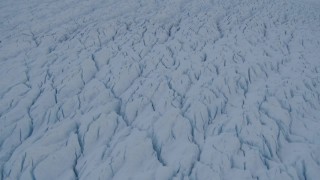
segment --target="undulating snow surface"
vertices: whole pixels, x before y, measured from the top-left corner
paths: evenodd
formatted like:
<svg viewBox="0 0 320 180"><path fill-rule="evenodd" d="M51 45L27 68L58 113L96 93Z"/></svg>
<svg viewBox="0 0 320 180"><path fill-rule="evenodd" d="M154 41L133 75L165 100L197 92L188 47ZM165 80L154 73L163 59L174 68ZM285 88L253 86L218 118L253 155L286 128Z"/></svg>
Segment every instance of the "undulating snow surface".
<svg viewBox="0 0 320 180"><path fill-rule="evenodd" d="M320 179L320 0L113 0L0 0L0 180L21 180L79 179L83 180L110 179L126 180L209 179L256 179L261 180Z"/></svg>

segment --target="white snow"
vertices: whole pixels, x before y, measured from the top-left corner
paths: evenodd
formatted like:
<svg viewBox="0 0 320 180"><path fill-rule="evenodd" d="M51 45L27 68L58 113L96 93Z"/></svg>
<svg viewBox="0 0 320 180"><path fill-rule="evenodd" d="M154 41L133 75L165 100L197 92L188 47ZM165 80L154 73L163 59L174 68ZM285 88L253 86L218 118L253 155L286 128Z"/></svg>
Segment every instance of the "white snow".
<svg viewBox="0 0 320 180"><path fill-rule="evenodd" d="M160 180L173 179L299 179L303 180L320 178L320 0L180 0L176 1L168 0L94 0L86 1L64 0L23 0L8 1L0 0L0 180L22 179L26 180L75 179L132 179L143 180L156 179Z"/></svg>

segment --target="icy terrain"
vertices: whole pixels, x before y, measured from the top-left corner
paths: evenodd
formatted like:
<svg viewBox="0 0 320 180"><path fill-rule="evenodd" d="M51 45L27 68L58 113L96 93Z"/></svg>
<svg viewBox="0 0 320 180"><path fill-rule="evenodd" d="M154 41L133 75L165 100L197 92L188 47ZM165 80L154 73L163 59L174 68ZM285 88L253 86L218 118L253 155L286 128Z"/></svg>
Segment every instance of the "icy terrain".
<svg viewBox="0 0 320 180"><path fill-rule="evenodd" d="M320 178L320 0L119 0L0 0L0 180L34 180L67 179L96 180L100 179L135 180L199 179L203 180L236 179L278 180L294 179L308 180Z"/></svg>

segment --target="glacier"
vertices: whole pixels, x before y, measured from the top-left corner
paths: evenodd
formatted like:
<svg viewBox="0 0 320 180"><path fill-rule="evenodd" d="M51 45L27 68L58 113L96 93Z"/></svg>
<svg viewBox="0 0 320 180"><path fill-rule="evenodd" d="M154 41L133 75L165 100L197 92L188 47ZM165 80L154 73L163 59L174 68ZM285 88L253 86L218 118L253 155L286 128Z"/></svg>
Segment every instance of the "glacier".
<svg viewBox="0 0 320 180"><path fill-rule="evenodd" d="M320 0L107 0L46 0L10 1L0 0L0 180L30 180L71 179L160 180L224 179L283 180L311 180L320 178Z"/></svg>

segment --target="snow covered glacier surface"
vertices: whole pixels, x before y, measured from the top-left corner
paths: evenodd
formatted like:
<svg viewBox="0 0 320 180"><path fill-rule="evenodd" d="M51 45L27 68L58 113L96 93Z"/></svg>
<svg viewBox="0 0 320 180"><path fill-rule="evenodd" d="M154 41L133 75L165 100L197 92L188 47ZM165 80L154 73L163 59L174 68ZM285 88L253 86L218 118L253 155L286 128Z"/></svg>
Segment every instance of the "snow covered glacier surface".
<svg viewBox="0 0 320 180"><path fill-rule="evenodd" d="M0 180L101 179L137 180L198 179L243 179L274 180L299 179L303 180L320 179L320 2L316 0L111 0L46 0L10 1L0 0Z"/></svg>

